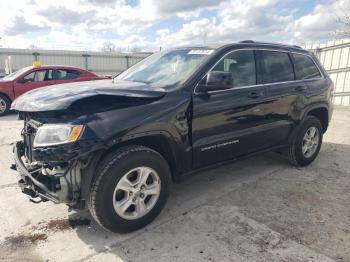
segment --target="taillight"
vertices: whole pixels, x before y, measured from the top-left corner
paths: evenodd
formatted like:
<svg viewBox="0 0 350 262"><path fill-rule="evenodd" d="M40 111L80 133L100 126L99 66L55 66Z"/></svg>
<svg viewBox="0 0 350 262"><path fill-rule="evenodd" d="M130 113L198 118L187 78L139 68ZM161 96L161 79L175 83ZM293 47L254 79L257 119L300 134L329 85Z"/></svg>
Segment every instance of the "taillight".
<svg viewBox="0 0 350 262"><path fill-rule="evenodd" d="M330 88L331 92L333 93L335 90L335 86L333 82L334 81L331 81Z"/></svg>

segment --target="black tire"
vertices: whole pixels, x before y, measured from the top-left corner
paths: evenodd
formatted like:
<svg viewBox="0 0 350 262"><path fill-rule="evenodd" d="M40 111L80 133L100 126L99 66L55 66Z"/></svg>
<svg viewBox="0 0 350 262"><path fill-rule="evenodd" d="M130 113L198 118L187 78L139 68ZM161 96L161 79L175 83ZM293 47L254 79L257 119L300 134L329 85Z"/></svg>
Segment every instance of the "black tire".
<svg viewBox="0 0 350 262"><path fill-rule="evenodd" d="M113 232L120 233L125 233L134 231L145 226L154 220L161 211L165 204L169 193L170 171L167 163L161 155L152 149L142 146L127 146L113 152L103 159L98 168L96 176L91 186L89 201L89 211L96 221L103 227ZM157 172L161 182L161 187L159 197L151 210L141 218L131 220L125 219L118 215L113 206L113 193L120 179L132 169L143 166L151 168Z"/></svg>
<svg viewBox="0 0 350 262"><path fill-rule="evenodd" d="M319 119L313 116L307 116L303 122L298 132L290 144L288 150L288 158L290 163L295 166L306 166L313 162L317 156L320 150L322 144L323 134L323 128L321 123ZM309 157L305 157L302 151L303 140L306 132L312 127L317 128L319 136L318 137L318 144L315 152Z"/></svg>
<svg viewBox="0 0 350 262"><path fill-rule="evenodd" d="M9 111L10 110L11 102L7 97L1 94L0 95L0 116L6 115ZM4 102L5 106L5 110L3 110L2 111L1 106Z"/></svg>

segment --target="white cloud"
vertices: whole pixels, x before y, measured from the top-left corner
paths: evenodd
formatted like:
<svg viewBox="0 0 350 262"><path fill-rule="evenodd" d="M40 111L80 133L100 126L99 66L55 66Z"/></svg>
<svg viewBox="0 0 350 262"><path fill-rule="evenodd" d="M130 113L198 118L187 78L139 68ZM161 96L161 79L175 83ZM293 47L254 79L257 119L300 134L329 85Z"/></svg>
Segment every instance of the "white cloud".
<svg viewBox="0 0 350 262"><path fill-rule="evenodd" d="M0 2L0 45L8 47L19 47L23 48L33 44L42 48L69 49L98 49L102 47L104 42L109 41L118 47L131 48L135 46L144 49L152 49L156 50L161 46L165 48L178 45L231 42L246 39L251 39L263 41L276 41L292 43L302 43L307 41L326 40L340 27L335 21L335 14L340 10L344 10L350 6L349 0L340 0L325 4L319 4L309 13L303 16L297 16L300 9L294 8L289 10L286 6L287 1L279 0L177 0L139 0L138 4L132 6L127 4L126 0L64 0L55 2L44 0L13 0ZM157 27L161 22L174 17L183 20L182 25L178 28ZM145 35L145 31L149 32L152 27L155 32L149 36ZM204 11L211 11L212 17L204 16Z"/></svg>
<svg viewBox="0 0 350 262"><path fill-rule="evenodd" d="M259 2L251 0L243 1L236 1L234 0L227 3L221 3L217 17L207 18L200 18L187 23L184 23L179 31L170 33L167 35L163 35L159 41L168 44L173 43L177 45L195 43L199 44L223 42L229 42L238 41L244 39L250 39L263 40L272 37L277 34L283 35L286 26L293 21L292 16L288 15L280 16L274 8L274 6L277 2L276 0L270 1L266 0Z"/></svg>
<svg viewBox="0 0 350 262"><path fill-rule="evenodd" d="M339 1L335 1L328 5L317 5L311 13L304 16L298 19L289 25L288 31L293 32L293 36L292 37L293 41L303 43L311 41L324 41L329 39L335 36L336 31L341 30L341 25L336 22L336 16L344 10L348 10L350 13L350 2L347 0L341 0Z"/></svg>

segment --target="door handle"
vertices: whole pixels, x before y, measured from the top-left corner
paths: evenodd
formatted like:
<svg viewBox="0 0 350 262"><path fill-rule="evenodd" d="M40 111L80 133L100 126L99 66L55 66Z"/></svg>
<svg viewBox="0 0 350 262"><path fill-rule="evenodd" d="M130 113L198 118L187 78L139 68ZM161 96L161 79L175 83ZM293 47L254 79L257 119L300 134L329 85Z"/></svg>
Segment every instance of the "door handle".
<svg viewBox="0 0 350 262"><path fill-rule="evenodd" d="M248 98L253 98L254 99L258 98L262 96L262 94L257 92L252 92L248 94Z"/></svg>
<svg viewBox="0 0 350 262"><path fill-rule="evenodd" d="M294 89L297 91L303 91L307 89L307 87L305 86L298 86Z"/></svg>

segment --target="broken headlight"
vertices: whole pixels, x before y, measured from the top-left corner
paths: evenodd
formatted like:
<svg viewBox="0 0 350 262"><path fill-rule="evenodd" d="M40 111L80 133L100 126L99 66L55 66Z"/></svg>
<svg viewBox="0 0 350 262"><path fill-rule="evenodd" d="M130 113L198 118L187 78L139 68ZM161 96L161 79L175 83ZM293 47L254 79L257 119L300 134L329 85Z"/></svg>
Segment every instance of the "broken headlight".
<svg viewBox="0 0 350 262"><path fill-rule="evenodd" d="M33 145L35 147L40 147L70 143L76 141L80 136L83 130L84 125L76 125L56 124L49 124L39 127L37 130Z"/></svg>

